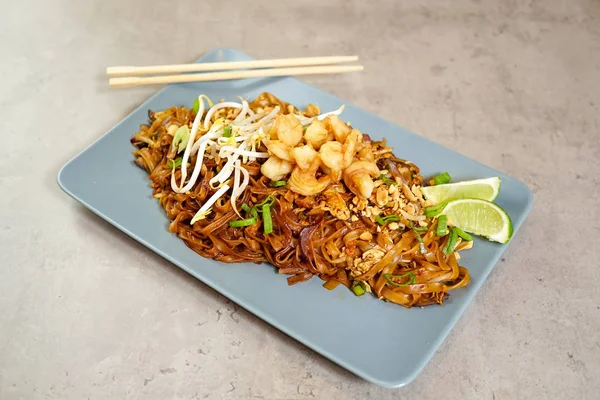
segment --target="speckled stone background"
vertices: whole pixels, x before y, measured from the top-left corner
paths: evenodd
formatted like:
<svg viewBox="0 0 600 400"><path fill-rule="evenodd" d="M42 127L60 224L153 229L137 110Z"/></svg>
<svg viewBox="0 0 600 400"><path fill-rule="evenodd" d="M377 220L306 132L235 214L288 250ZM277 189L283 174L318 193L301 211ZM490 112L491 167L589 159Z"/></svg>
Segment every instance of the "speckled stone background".
<svg viewBox="0 0 600 400"><path fill-rule="evenodd" d="M597 399L600 392L600 210L600 1L592 0L316 1L131 1L24 0L3 2L0 17L0 266L0 399L399 399ZM430 364L411 385L394 391L366 383L268 326L88 212L60 191L54 180L59 167L158 89L153 87L109 91L103 72L106 65L187 62L218 46L236 47L258 58L358 53L366 68L361 74L305 78L311 83L475 159L525 181L536 193L533 211L502 260Z"/></svg>

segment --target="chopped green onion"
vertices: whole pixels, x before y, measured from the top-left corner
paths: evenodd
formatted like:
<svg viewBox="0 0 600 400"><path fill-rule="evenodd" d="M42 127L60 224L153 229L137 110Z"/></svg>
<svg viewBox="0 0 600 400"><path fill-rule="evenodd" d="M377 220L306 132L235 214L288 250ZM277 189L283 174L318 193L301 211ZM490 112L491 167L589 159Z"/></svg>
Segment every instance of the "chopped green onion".
<svg viewBox="0 0 600 400"><path fill-rule="evenodd" d="M261 207L262 208L266 205L270 206L274 204L274 198L270 195L269 195L261 202L255 205L255 208L261 211Z"/></svg>
<svg viewBox="0 0 600 400"><path fill-rule="evenodd" d="M199 112L199 108L200 106L199 102L199 98L196 98L193 104L193 109L196 114Z"/></svg>
<svg viewBox="0 0 600 400"><path fill-rule="evenodd" d="M259 213L262 213L263 225L265 234L270 234L273 230L273 226L271 214L271 207L274 203L274 198L269 194L262 202L257 204L253 207L251 207L247 204L243 203L241 207L243 211L250 214L251 218L242 221L254 220L255 222L259 220Z"/></svg>
<svg viewBox="0 0 600 400"><path fill-rule="evenodd" d="M409 272L401 275L385 274L384 275L386 281L390 284L394 286L402 287L403 286L407 286L416 283L416 276L413 272ZM403 283L399 283L393 280L395 279L402 280L407 277L408 277L408 281Z"/></svg>
<svg viewBox="0 0 600 400"><path fill-rule="evenodd" d="M410 226L413 231L414 232L419 243L420 253L422 254L426 254L427 252L425 245L421 236L419 232L412 223L413 222L410 222Z"/></svg>
<svg viewBox="0 0 600 400"><path fill-rule="evenodd" d="M230 125L226 126L225 125L224 130L223 137L231 137L232 131L232 126Z"/></svg>
<svg viewBox="0 0 600 400"><path fill-rule="evenodd" d="M352 285L351 289L354 293L357 296L361 296L365 294L366 293L365 284L364 282L360 281L354 281L353 285Z"/></svg>
<svg viewBox="0 0 600 400"><path fill-rule="evenodd" d="M450 233L445 246L443 250L444 254L449 255L454 251L458 237L458 234L455 228L450 228Z"/></svg>
<svg viewBox="0 0 600 400"><path fill-rule="evenodd" d="M170 160L167 162L167 166L170 168L174 168L180 166L182 163L182 158L180 157L174 160Z"/></svg>
<svg viewBox="0 0 600 400"><path fill-rule="evenodd" d="M241 207L242 207L242 210L248 213L254 218L258 220L258 213L255 207L249 207L248 204L244 203L243 203Z"/></svg>
<svg viewBox="0 0 600 400"><path fill-rule="evenodd" d="M174 135L172 143L173 148L177 148L177 153L179 153L185 149L188 143L190 132L188 125L183 125L177 129Z"/></svg>
<svg viewBox="0 0 600 400"><path fill-rule="evenodd" d="M459 228L457 227L452 228L456 231L457 235L466 241L472 241L473 239L473 237L469 234L465 232Z"/></svg>
<svg viewBox="0 0 600 400"><path fill-rule="evenodd" d="M394 180L390 179L390 178L383 174L381 174L378 179L383 181L386 185L398 185L398 183Z"/></svg>
<svg viewBox="0 0 600 400"><path fill-rule="evenodd" d="M428 231L428 227L413 226L412 229L419 232L424 232Z"/></svg>
<svg viewBox="0 0 600 400"><path fill-rule="evenodd" d="M390 215L383 217L382 217L379 215L375 217L377 223L383 226L384 225L391 222L396 222L400 221L400 217L397 215Z"/></svg>
<svg viewBox="0 0 600 400"><path fill-rule="evenodd" d="M433 180L435 184L436 185L449 183L451 180L451 176L447 173L449 172L444 172L434 177Z"/></svg>
<svg viewBox="0 0 600 400"><path fill-rule="evenodd" d="M447 217L446 215L440 215L438 218L436 233L436 235L440 237L444 236L448 234Z"/></svg>
<svg viewBox="0 0 600 400"><path fill-rule="evenodd" d="M426 217L434 217L439 215L444 209L447 205L449 203L445 202L443 202L437 205L425 208L424 213Z"/></svg>
<svg viewBox="0 0 600 400"><path fill-rule="evenodd" d="M232 221L229 223L230 227L244 227L253 225L257 223L257 219L253 217L249 218L240 220Z"/></svg>
<svg viewBox="0 0 600 400"><path fill-rule="evenodd" d="M272 204L265 204L262 208L264 232L265 234L269 234L273 232L273 227L270 208Z"/></svg>
<svg viewBox="0 0 600 400"><path fill-rule="evenodd" d="M278 187L282 187L287 185L287 181L283 180L277 180L279 181L274 181L272 182L272 186L276 188Z"/></svg>

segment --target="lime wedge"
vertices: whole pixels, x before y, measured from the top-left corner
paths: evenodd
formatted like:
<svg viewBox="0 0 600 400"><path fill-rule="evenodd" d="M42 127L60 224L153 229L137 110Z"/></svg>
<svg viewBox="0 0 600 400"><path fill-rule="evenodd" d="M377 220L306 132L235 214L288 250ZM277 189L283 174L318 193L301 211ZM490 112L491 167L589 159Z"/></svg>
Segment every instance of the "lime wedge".
<svg viewBox="0 0 600 400"><path fill-rule="evenodd" d="M486 237L490 240L502 243L507 243L513 234L513 226L510 218L506 212L499 206L489 201L478 199L459 199L448 202L442 213L447 216L450 224L470 233Z"/></svg>
<svg viewBox="0 0 600 400"><path fill-rule="evenodd" d="M421 191L427 200L434 202L436 204L443 202L457 199L470 198L492 201L498 196L500 190L501 180L497 177L481 179L431 186L422 187Z"/></svg>

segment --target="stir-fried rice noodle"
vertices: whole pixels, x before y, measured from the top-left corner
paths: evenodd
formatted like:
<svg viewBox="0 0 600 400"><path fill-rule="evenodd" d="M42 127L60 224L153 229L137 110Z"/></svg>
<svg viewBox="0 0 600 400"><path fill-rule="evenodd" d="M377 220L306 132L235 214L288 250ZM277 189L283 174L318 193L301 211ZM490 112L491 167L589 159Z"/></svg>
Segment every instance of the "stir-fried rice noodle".
<svg viewBox="0 0 600 400"><path fill-rule="evenodd" d="M176 107L157 112L149 111L149 123L133 136L135 163L148 172L154 194L170 220L169 231L175 233L193 250L202 256L228 263L241 262L270 263L282 274L286 274L290 285L318 276L329 290L341 284L351 289L358 286L382 299L408 307L443 303L450 291L468 285L469 272L458 264L459 251L472 247L472 242L459 241L452 252L443 252L450 237L436 235L437 218L424 217L424 209L429 205L418 190L424 183L417 166L394 155L385 141L376 141L341 121L342 108L331 113L322 113L317 106L309 105L303 112L268 93L264 93L253 101L225 102L212 105L205 96L200 96L198 116L192 108ZM181 126L190 128L185 150L173 142ZM243 226L230 226L230 222L255 218L257 222ZM270 214L257 212L265 202L272 202Z"/></svg>

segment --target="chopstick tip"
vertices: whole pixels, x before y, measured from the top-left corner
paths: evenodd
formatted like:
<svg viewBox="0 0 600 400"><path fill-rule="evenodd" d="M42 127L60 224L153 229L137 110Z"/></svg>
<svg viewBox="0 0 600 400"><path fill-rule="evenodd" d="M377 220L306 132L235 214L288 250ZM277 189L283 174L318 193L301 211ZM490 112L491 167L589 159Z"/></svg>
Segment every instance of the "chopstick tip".
<svg viewBox="0 0 600 400"><path fill-rule="evenodd" d="M109 87L129 87L138 85L140 80L136 77L114 77L109 79Z"/></svg>

